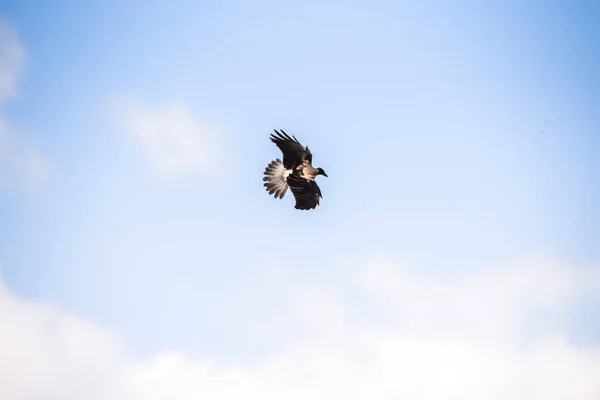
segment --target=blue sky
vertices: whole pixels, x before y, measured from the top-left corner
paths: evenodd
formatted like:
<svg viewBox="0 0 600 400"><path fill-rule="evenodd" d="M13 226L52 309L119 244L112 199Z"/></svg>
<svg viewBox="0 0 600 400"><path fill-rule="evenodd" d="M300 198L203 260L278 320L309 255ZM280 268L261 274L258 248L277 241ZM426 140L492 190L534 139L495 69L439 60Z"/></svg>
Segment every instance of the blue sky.
<svg viewBox="0 0 600 400"><path fill-rule="evenodd" d="M265 322L289 315L295 286L324 287L340 295L349 319L374 327L403 322L403 310L384 307L357 287L354 269L385 258L395 265L412 265L432 281L478 276L479 271L514 271L507 266L533 259L566 264L569 275L597 273L600 259L600 130L600 48L599 5L590 1L429 2L188 2L9 2L0 3L0 17L18 39L2 39L25 50L24 63L0 63L1 72L11 78L0 85L1 164L9 167L0 178L0 272L9 292L83 318L126 337L133 352L146 358L172 348L192 357L228 363L262 360L293 339L305 337L301 322L281 323L278 330ZM312 149L315 164L324 168L330 177L318 180L325 198L314 212L296 212L291 195L276 201L262 187L263 168L280 153L267 137L274 128L286 130ZM600 337L598 298L574 297L559 330L550 316L527 330L528 334L558 330L579 346L598 346ZM546 274L533 267L531 288L544 287ZM35 185L28 185L31 159L36 160ZM164 145L152 146L154 128ZM14 93L3 95L9 81L14 83ZM217 166L207 171L204 158Z"/></svg>

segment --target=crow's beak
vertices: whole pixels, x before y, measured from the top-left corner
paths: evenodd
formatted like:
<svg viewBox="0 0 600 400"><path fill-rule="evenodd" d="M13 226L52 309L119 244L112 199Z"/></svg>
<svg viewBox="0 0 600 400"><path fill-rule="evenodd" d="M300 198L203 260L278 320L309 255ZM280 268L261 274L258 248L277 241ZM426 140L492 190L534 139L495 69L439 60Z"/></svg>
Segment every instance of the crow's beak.
<svg viewBox="0 0 600 400"><path fill-rule="evenodd" d="M324 172L321 174L327 177L329 176Z"/></svg>

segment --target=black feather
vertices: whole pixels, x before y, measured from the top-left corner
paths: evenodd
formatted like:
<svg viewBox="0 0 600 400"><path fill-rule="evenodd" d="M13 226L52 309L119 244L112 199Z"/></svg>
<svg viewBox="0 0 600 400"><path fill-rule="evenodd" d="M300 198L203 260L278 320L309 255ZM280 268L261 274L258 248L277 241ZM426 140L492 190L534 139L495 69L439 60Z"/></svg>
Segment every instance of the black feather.
<svg viewBox="0 0 600 400"><path fill-rule="evenodd" d="M308 148L304 146L293 136L291 137L282 130L280 131L274 130L276 134L271 134L270 138L275 145L279 148L283 155L283 163L286 169L293 169L304 161L312 162L312 154Z"/></svg>
<svg viewBox="0 0 600 400"><path fill-rule="evenodd" d="M307 210L316 208L319 204L320 200L322 197L320 189L315 181L306 179L294 174L287 177L287 182L295 198L296 202L295 207L296 209Z"/></svg>

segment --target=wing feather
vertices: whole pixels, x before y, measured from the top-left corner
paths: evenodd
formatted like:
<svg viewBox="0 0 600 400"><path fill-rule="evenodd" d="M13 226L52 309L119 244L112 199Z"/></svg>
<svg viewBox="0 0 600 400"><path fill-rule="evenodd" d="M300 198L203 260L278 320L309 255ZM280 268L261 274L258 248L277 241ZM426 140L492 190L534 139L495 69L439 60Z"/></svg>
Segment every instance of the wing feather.
<svg viewBox="0 0 600 400"><path fill-rule="evenodd" d="M310 163L312 163L312 154L308 148L308 147L302 145L293 135L291 136L286 133L282 130L279 131L275 130L275 134L271 134L270 138L273 141L283 154L283 163L286 169L292 169L306 160Z"/></svg>
<svg viewBox="0 0 600 400"><path fill-rule="evenodd" d="M322 195L319 187L316 182L316 181L303 178L297 175L291 175L287 177L287 182L292 193L296 201L295 207L296 209L307 210L316 208L319 204Z"/></svg>

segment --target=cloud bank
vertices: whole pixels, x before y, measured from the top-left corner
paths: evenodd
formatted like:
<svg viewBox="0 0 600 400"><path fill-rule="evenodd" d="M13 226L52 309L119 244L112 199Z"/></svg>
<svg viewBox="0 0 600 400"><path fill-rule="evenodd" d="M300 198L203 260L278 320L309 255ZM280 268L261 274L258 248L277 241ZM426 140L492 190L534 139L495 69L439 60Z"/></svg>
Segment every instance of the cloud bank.
<svg viewBox="0 0 600 400"><path fill-rule="evenodd" d="M560 317L566 314L572 302L587 296L588 301L598 301L597 270L584 270L552 261L527 260L509 266L472 272L464 277L434 279L409 266L389 261L372 261L355 269L355 284L370 305L367 314L378 317L373 324L353 318L353 302L336 287L289 287L287 298L271 299L287 305L273 321L255 320L258 325L266 324L278 335L290 328L301 328L302 334L290 334L280 347L256 361L236 364L221 364L212 360L194 359L177 349L166 350L145 359L130 357L125 341L107 329L43 304L24 301L0 285L0 399L127 399L142 400L175 399L381 399L402 398L430 400L438 399L593 400L600 398L600 347L577 347L568 341L567 324Z"/></svg>
<svg viewBox="0 0 600 400"><path fill-rule="evenodd" d="M4 104L18 93L18 81L26 66L26 51L14 29L6 22L0 20L0 189L8 187L32 188L38 186L47 179L49 172L47 165L39 153L26 139L24 135L11 125L4 112Z"/></svg>

